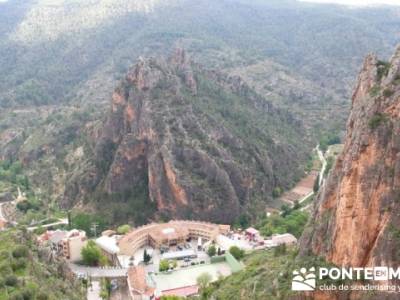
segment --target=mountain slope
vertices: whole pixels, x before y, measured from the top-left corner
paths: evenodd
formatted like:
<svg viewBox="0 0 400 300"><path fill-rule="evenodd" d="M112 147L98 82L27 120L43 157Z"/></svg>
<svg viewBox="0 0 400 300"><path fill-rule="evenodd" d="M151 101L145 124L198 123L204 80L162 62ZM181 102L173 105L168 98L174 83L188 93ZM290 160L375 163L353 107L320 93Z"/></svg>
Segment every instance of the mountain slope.
<svg viewBox="0 0 400 300"><path fill-rule="evenodd" d="M389 63L377 60L376 55L370 55L366 58L352 98L352 109L347 125L346 144L327 180L317 196L311 219L301 238L299 247L256 251L246 256L244 260L245 269L215 283L202 291L219 300L232 299L291 299L295 300L318 299L328 300L353 299L371 300L398 299L398 294L391 292L387 293L376 290L343 290L331 288L330 284L337 287L340 281L327 278L318 280L318 286L324 285L325 290L317 289L311 292L298 292L290 290L294 271L301 268L358 267L384 266L397 268L399 260L400 232L399 203L400 181L400 45ZM368 281L355 281L344 282L350 286L365 285ZM370 281L374 284L386 285L387 281Z"/></svg>
<svg viewBox="0 0 400 300"><path fill-rule="evenodd" d="M343 152L339 157L329 177L325 186L319 194L311 224L309 228L302 237L301 251L323 256L329 261L339 265L363 267L364 266L390 266L397 267L400 258L398 250L400 221L399 216L400 172L400 46L389 63L378 61L375 55L369 55L366 59L352 98L352 109L347 125L347 135Z"/></svg>
<svg viewBox="0 0 400 300"><path fill-rule="evenodd" d="M284 103L295 102L308 119L315 119L317 103L321 104L321 111L326 111L325 102L333 102L335 119L344 121L348 107L343 99L347 99L357 67L367 51L374 50L385 56L394 45L394 36L399 25L398 8L350 9L338 6L329 6L310 4L293 1L193 1L189 0L171 1L116 1L102 0L80 1L15 0L0 4L0 71L3 75L0 84L0 106L7 107L56 104L71 102L83 104L91 101L105 103L117 81L140 55L164 55L178 43L196 55L195 60L209 66L215 66L228 71L233 67L250 67L266 60L271 60L275 64L271 71L266 68L266 75L260 75L255 84L267 84L274 90L275 78L270 76L286 67L300 83L296 85L305 91L299 96L296 92L282 95ZM328 129L334 125L327 119L312 128L317 129L325 122ZM312 103L311 112L308 103L309 97ZM264 91L267 97L271 91Z"/></svg>
<svg viewBox="0 0 400 300"><path fill-rule="evenodd" d="M131 70L116 89L112 98L112 108L98 138L91 167L80 176L71 181L64 199L65 205L73 205L76 199L90 198L96 192L99 207L115 206L111 210L115 219L131 216L142 222L156 212L157 217L197 218L230 223L246 210L254 215L257 207L263 209L272 198L272 192L275 187L287 188L300 178L310 145L300 142L304 133L300 123L289 114L281 111L247 87L240 78L234 77L227 78L217 72L204 70L188 60L183 50L178 49L169 60L142 60Z"/></svg>

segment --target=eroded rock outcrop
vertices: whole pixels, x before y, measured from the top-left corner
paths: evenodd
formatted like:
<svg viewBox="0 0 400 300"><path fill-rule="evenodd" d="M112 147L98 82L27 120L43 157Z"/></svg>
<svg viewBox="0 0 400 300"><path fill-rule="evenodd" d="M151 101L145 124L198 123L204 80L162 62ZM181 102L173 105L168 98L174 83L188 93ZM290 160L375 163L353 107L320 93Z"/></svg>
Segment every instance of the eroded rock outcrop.
<svg viewBox="0 0 400 300"><path fill-rule="evenodd" d="M178 49L170 59L141 59L116 89L112 98L111 109L96 146L95 155L91 165L80 176L69 182L64 201L65 206L74 205L78 199L95 198L103 211L113 203L129 217L146 219L159 217L195 218L229 223L250 207L257 211L257 206L263 209L270 199L274 187L289 187L302 173L302 164L305 160L308 145L301 142L304 132L300 123L289 114L274 108L270 103L253 92L238 77L227 78L217 72L203 70L187 58L184 50Z"/></svg>
<svg viewBox="0 0 400 300"><path fill-rule="evenodd" d="M309 253L322 256L336 265L357 267L374 266L389 266L398 267L400 263L400 254L398 250L400 245L400 85L400 46L389 63L381 62L372 54L365 59L352 99L352 107L347 126L347 134L344 148L328 178L326 185L319 193L312 219L301 240L301 251L305 254Z"/></svg>

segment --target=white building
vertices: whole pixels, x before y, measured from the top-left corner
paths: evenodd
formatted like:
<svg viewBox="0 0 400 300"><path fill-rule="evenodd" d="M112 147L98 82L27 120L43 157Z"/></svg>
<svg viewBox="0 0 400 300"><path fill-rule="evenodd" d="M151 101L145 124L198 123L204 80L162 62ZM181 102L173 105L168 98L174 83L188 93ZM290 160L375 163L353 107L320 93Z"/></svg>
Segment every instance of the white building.
<svg viewBox="0 0 400 300"><path fill-rule="evenodd" d="M220 249L224 251L228 251L232 246L235 246L241 249L246 251L251 250L253 249L252 245L246 240L238 235L233 235L232 238L229 237L221 234L217 236L216 241L216 242Z"/></svg>
<svg viewBox="0 0 400 300"><path fill-rule="evenodd" d="M82 248L86 246L87 241L86 234L84 231L74 229L74 230L69 231L65 239L63 239L64 249L66 258L74 262L79 261L82 259L81 252Z"/></svg>
<svg viewBox="0 0 400 300"><path fill-rule="evenodd" d="M99 246L103 253L103 254L107 256L107 258L115 264L118 264L118 255L120 251L120 250L117 243L117 236L109 236L103 235L95 240L95 243Z"/></svg>
<svg viewBox="0 0 400 300"><path fill-rule="evenodd" d="M285 244L288 245L296 244L297 243L297 239L293 235L289 233L284 233L286 234L277 234L272 236L272 242L276 244L277 245Z"/></svg>

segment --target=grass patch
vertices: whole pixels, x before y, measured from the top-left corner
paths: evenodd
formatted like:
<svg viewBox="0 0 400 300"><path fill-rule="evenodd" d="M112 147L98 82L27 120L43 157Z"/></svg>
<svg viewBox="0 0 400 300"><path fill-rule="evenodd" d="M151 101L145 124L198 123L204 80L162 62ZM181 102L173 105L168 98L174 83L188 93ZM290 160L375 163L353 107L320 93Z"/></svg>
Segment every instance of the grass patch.
<svg viewBox="0 0 400 300"><path fill-rule="evenodd" d="M12 229L0 233L0 300L13 299L67 299L76 300L84 298L81 287L75 283L62 277L62 275L59 271L62 263L50 263L40 260L39 255L39 251L34 240L36 238L28 232L22 229Z"/></svg>
<svg viewBox="0 0 400 300"><path fill-rule="evenodd" d="M379 85L374 85L369 91L370 96L374 97L378 96L380 91L381 91L381 89Z"/></svg>
<svg viewBox="0 0 400 300"><path fill-rule="evenodd" d="M388 88L386 88L383 92L384 97L389 98L387 97L391 97L394 93L394 91L392 89Z"/></svg>
<svg viewBox="0 0 400 300"><path fill-rule="evenodd" d="M384 76L385 78L388 74L390 67L390 63L385 61L379 60L377 64L377 76L379 81L381 81Z"/></svg>
<svg viewBox="0 0 400 300"><path fill-rule="evenodd" d="M396 85L400 85L400 74L399 74L395 76L393 83Z"/></svg>
<svg viewBox="0 0 400 300"><path fill-rule="evenodd" d="M284 251L262 250L256 251L244 257L245 269L217 282L211 284L208 299L226 300L231 299L245 300L250 299L288 299L296 294L291 289L292 272L302 267L311 268L327 267L332 266L322 258L309 256L297 259L298 249L292 246ZM324 283L329 284L333 283L338 284L338 281L333 282L326 279L317 281L319 285Z"/></svg>
<svg viewBox="0 0 400 300"><path fill-rule="evenodd" d="M383 123L387 121L387 116L384 116L386 115L379 113L377 113L369 120L368 125L370 128L371 129L375 129L381 125Z"/></svg>

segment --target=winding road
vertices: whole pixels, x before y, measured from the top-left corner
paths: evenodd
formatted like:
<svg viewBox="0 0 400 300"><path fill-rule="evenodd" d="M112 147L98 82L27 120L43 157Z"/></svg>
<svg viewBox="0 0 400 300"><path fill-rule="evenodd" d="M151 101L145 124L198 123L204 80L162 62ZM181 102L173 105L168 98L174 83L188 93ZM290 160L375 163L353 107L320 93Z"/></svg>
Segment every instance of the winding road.
<svg viewBox="0 0 400 300"><path fill-rule="evenodd" d="M28 231L33 231L38 228L40 227L42 228L46 228L59 225L67 225L68 223L68 219L66 218L62 219L59 219L59 221L53 223L42 225L32 226L27 228Z"/></svg>
<svg viewBox="0 0 400 300"><path fill-rule="evenodd" d="M321 169L319 173L318 178L319 187L320 189L323 185L325 181L324 174L326 169L327 163L322 151L321 152L320 148L318 144L317 147L315 149L317 152L319 159L320 160L322 164ZM311 192L300 200L299 201L300 204L306 200L311 196L315 194L313 190L312 192ZM309 203L309 204L305 206L300 209L302 211L307 210L312 204L313 203Z"/></svg>
<svg viewBox="0 0 400 300"><path fill-rule="evenodd" d="M321 161L322 165L319 175L319 186L321 187L324 181L324 174L326 169L327 163L327 162L321 150L320 149L319 145L317 145L316 150L318 154L319 160Z"/></svg>

